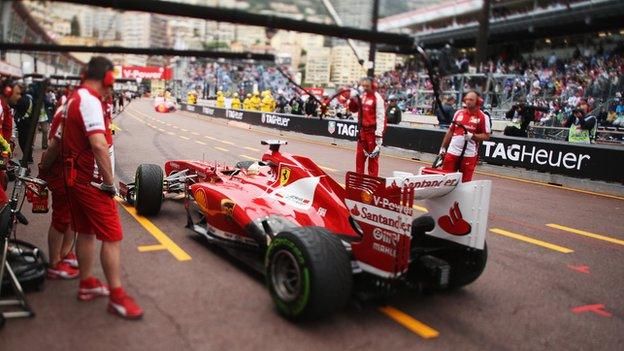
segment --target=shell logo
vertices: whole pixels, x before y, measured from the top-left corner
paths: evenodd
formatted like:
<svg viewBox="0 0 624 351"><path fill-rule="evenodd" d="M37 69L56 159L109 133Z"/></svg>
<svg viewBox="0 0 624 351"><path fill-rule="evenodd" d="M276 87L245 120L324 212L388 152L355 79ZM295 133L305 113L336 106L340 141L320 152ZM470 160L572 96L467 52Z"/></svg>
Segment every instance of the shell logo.
<svg viewBox="0 0 624 351"><path fill-rule="evenodd" d="M199 207L204 211L208 211L207 197L204 190L200 188L194 194L194 198Z"/></svg>
<svg viewBox="0 0 624 351"><path fill-rule="evenodd" d="M363 203L369 204L372 202L372 198L373 196L371 192L367 190L363 190L361 193L361 198Z"/></svg>

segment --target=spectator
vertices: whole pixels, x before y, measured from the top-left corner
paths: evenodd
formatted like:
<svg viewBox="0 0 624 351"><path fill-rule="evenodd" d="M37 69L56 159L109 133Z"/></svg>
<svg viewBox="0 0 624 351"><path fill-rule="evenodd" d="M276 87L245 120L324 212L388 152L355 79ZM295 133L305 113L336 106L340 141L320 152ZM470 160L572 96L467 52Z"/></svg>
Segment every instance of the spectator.
<svg viewBox="0 0 624 351"><path fill-rule="evenodd" d="M400 109L398 108L397 104L397 100L396 96L392 95L390 95L388 101L388 105L386 111L386 115L387 123L390 124L400 124L402 119L402 113Z"/></svg>
<svg viewBox="0 0 624 351"><path fill-rule="evenodd" d="M451 123L453 117L455 113L455 109L454 108L456 101L455 97L451 95L451 96L446 97L442 105L442 109L436 109L436 114L439 124L440 128L444 128L444 129L448 128Z"/></svg>
<svg viewBox="0 0 624 351"><path fill-rule="evenodd" d="M311 117L317 117L318 115L317 108L318 110L318 103L316 99L310 96L309 95L304 105L304 109L306 116Z"/></svg>
<svg viewBox="0 0 624 351"><path fill-rule="evenodd" d="M304 105L303 101L299 95L296 95L291 99L289 104L291 109L291 113L295 115L303 115L303 105Z"/></svg>
<svg viewBox="0 0 624 351"><path fill-rule="evenodd" d="M549 112L548 108L526 105L525 103L521 103L513 106L505 115L506 118L512 120L512 125L506 127L504 131L504 135L522 137L527 137L527 133L526 131L530 123L536 120L536 112L540 111L543 112Z"/></svg>

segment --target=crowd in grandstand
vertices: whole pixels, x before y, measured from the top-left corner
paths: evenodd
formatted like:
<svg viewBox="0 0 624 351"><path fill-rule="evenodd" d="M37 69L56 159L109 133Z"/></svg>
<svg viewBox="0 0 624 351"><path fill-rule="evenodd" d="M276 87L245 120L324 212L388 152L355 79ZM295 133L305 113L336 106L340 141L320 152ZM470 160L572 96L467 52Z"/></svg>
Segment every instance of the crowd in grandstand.
<svg viewBox="0 0 624 351"><path fill-rule="evenodd" d="M550 126L565 126L567 120L582 101L586 101L601 126L624 127L624 62L622 44L606 49L601 46L576 49L570 57L559 57L554 52L543 57L531 57L515 59L507 59L502 56L496 60L489 60L481 72L502 77L486 88L482 81L451 78L443 80L442 89L456 93L441 97L447 102L451 100L455 109L461 105L461 92L476 88L487 95L488 108L496 108L501 111L496 117L504 117L504 113L519 103L539 107L534 122ZM344 105L344 101L338 98L331 100L328 95L311 98L292 84L274 67L258 64L245 63L195 62L187 72L187 87L198 89L204 97L213 96L217 90L223 91L228 97L237 94L243 99L254 92L270 91L275 99L275 112L291 113L316 117L329 115L341 118L353 118ZM434 114L433 95L423 96L434 87L421 67L408 62L376 77L379 91L388 101L392 98L394 107L403 113ZM463 54L454 61L459 71L466 71L472 62Z"/></svg>

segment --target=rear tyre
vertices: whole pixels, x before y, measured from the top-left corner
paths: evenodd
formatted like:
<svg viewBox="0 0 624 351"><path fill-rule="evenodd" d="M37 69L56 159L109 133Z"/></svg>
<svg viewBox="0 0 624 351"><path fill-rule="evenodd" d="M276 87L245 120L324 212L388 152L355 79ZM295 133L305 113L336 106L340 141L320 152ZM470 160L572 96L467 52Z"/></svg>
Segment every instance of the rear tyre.
<svg viewBox="0 0 624 351"><path fill-rule="evenodd" d="M155 215L159 213L162 204L163 196L163 171L160 166L152 164L141 164L137 169L135 176L135 196L134 203L137 213L144 216Z"/></svg>
<svg viewBox="0 0 624 351"><path fill-rule="evenodd" d="M350 259L340 239L322 227L301 227L281 232L272 240L266 255L266 279L269 290L279 312L287 318L294 320L307 320L323 318L344 308L350 297L353 281Z"/></svg>
<svg viewBox="0 0 624 351"><path fill-rule="evenodd" d="M475 281L483 272L487 263L488 252L487 243L484 243L484 249L480 250L468 247L461 250L452 250L440 255L436 254L435 256L446 260L451 266L448 289L458 289Z"/></svg>

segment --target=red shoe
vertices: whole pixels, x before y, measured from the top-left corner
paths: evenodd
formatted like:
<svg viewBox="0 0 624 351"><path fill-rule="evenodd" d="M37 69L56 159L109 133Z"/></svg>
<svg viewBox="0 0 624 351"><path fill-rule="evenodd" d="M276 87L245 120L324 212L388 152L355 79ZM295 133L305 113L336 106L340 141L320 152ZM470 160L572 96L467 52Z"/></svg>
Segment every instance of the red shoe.
<svg viewBox="0 0 624 351"><path fill-rule="evenodd" d="M76 255L72 252L71 251L61 260L64 262L68 264L72 267L74 268L78 268L78 261Z"/></svg>
<svg viewBox="0 0 624 351"><path fill-rule="evenodd" d="M126 294L122 287L114 289L111 292L108 308L108 311L113 314L115 314L123 318L130 319L140 319L143 315L143 311L141 307L137 305L133 298Z"/></svg>
<svg viewBox="0 0 624 351"><path fill-rule="evenodd" d="M77 298L82 301L89 301L94 299L98 297L107 296L110 294L108 286L102 283L98 279L91 277L80 282Z"/></svg>
<svg viewBox="0 0 624 351"><path fill-rule="evenodd" d="M64 262L59 262L53 267L49 267L47 270L47 274L48 278L53 279L74 279L78 277L79 273L78 269L73 268L68 264Z"/></svg>

